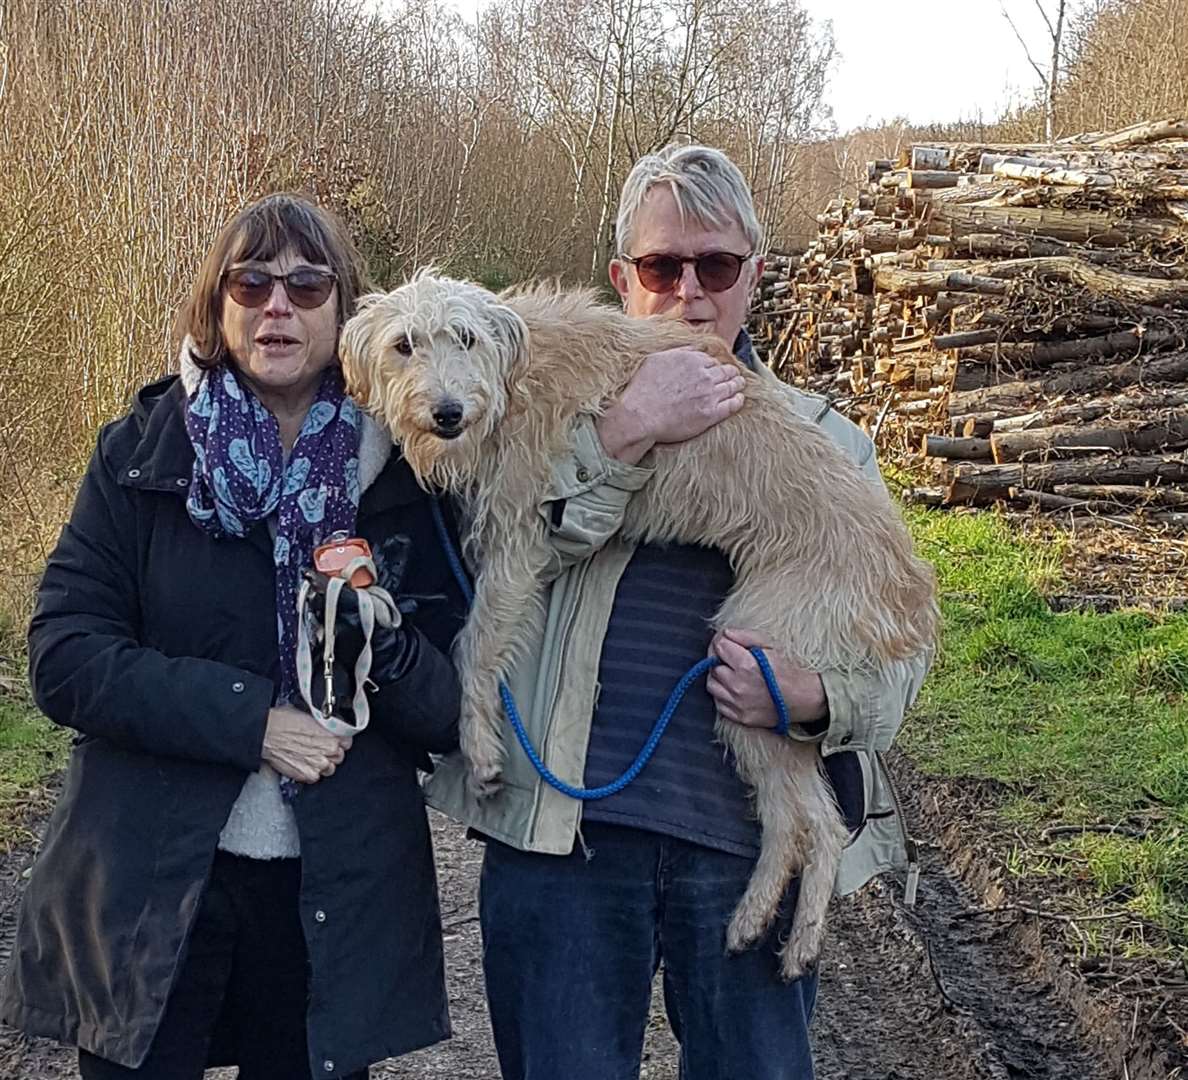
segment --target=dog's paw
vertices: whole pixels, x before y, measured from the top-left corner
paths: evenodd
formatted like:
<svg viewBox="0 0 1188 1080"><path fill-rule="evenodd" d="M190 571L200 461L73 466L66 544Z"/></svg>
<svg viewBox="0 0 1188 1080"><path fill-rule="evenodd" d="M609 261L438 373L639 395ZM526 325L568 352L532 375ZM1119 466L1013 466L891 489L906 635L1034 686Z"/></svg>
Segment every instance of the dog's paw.
<svg viewBox="0 0 1188 1080"><path fill-rule="evenodd" d="M806 975L816 967L820 953L815 945L793 939L786 942L780 951L780 975L784 981L790 983Z"/></svg>
<svg viewBox="0 0 1188 1080"><path fill-rule="evenodd" d="M740 953L754 945L766 932L770 919L762 918L759 914L741 905L735 912L727 928L726 938L727 950L731 953Z"/></svg>
<svg viewBox="0 0 1188 1080"><path fill-rule="evenodd" d="M500 769L477 769L472 766L468 773L467 781L469 790L476 799L481 800L492 798L501 790L503 785Z"/></svg>

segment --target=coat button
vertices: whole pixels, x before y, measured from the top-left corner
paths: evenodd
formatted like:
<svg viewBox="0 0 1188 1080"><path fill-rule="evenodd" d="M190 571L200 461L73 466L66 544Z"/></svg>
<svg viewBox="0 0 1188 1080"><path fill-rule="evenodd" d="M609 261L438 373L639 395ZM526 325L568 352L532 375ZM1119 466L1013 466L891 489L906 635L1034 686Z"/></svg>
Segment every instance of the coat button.
<svg viewBox="0 0 1188 1080"><path fill-rule="evenodd" d="M315 913L314 917L316 922L320 923L324 923L326 920L326 914L324 910L319 909Z"/></svg>
<svg viewBox="0 0 1188 1080"><path fill-rule="evenodd" d="M853 737L852 733L848 733L841 737L839 741L841 745L847 745L851 742Z"/></svg>
<svg viewBox="0 0 1188 1080"><path fill-rule="evenodd" d="M127 476L132 479L138 478L141 474L141 470L137 468L133 468L128 470Z"/></svg>
<svg viewBox="0 0 1188 1080"><path fill-rule="evenodd" d="M233 683L231 688L234 693L238 694L244 692L245 688L245 684L241 681L237 681Z"/></svg>
<svg viewBox="0 0 1188 1080"><path fill-rule="evenodd" d="M323 1062L323 1066L324 1070L328 1073L334 1072L335 1068L335 1063L331 1060L328 1059Z"/></svg>
<svg viewBox="0 0 1188 1080"><path fill-rule="evenodd" d="M589 471L583 467L579 467L576 473L577 480L581 483L585 483L589 481L590 477Z"/></svg>
<svg viewBox="0 0 1188 1080"><path fill-rule="evenodd" d="M175 482L180 487L185 487L189 485L190 481L186 478L177 478Z"/></svg>

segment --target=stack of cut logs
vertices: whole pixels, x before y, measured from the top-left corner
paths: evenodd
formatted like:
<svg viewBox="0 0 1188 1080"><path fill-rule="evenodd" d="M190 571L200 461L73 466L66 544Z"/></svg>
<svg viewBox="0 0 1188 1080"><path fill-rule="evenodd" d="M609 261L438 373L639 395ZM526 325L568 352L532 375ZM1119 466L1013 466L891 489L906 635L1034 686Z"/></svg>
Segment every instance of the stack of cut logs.
<svg viewBox="0 0 1188 1080"><path fill-rule="evenodd" d="M1111 516L1133 511L1169 525L1188 524L1188 237L1188 121L1165 121L1043 145L928 144L911 146L898 161L870 162L868 189L853 200L834 200L819 218L819 234L806 252L768 267L754 326L775 371L790 381L827 393L889 448L931 472L933 486L914 490L916 500L939 505L1011 503Z"/></svg>

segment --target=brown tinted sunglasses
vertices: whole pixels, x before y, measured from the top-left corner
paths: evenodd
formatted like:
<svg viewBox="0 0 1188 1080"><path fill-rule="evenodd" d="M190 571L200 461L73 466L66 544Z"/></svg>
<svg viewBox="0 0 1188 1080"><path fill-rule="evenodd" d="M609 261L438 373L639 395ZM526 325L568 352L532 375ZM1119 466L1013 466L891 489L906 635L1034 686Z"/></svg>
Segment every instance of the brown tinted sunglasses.
<svg viewBox="0 0 1188 1080"><path fill-rule="evenodd" d="M309 267L301 267L286 274L274 274L256 267L240 267L224 271L222 276L229 295L243 307L254 308L264 305L272 294L276 280L281 282L289 299L295 307L305 309L316 309L326 302L334 288L337 277L333 272Z"/></svg>
<svg viewBox="0 0 1188 1080"><path fill-rule="evenodd" d="M686 264L693 264L696 276L703 288L710 292L722 292L731 288L738 280L743 265L751 257L752 253L740 255L724 251L712 251L693 257L685 257L673 254L655 253L637 257L621 255L622 260L635 266L641 283L649 292L660 293L672 291L681 279Z"/></svg>

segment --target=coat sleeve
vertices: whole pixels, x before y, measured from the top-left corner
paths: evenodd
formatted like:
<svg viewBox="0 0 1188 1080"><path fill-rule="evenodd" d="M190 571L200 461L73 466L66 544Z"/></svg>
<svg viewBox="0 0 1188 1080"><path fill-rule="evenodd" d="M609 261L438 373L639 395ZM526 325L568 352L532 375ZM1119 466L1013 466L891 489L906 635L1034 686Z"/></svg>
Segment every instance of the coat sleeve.
<svg viewBox="0 0 1188 1080"><path fill-rule="evenodd" d="M120 486L104 452L114 429L108 428L91 460L68 522L50 558L39 589L28 638L31 686L38 706L54 722L140 752L229 765L253 772L260 767L262 741L274 690L272 681L232 665L206 659L169 657L141 643L135 494Z"/></svg>
<svg viewBox="0 0 1188 1080"><path fill-rule="evenodd" d="M369 695L373 724L382 735L402 746L434 754L445 754L457 748L460 705L460 685L451 661L414 627L413 631L415 656L406 670L398 679L380 686Z"/></svg>
<svg viewBox="0 0 1188 1080"><path fill-rule="evenodd" d="M654 470L648 467L627 465L611 457L605 452L595 428L593 415L580 416L573 428L570 453L555 466L550 490L539 509L546 522L553 558L550 577L555 577L568 568L590 557L609 541L621 527L630 498L652 477Z"/></svg>

